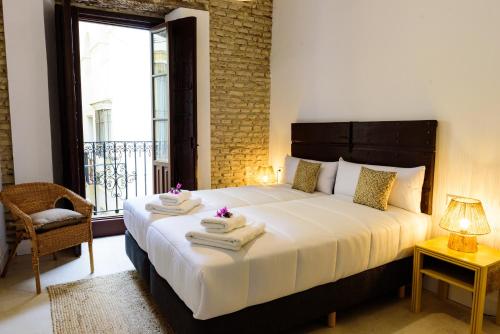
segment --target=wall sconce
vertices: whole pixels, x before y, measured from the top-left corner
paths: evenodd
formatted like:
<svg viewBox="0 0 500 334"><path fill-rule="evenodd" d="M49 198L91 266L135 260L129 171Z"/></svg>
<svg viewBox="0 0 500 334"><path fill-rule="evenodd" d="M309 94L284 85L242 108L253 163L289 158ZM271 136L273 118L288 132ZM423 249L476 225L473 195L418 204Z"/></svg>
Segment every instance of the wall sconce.
<svg viewBox="0 0 500 334"><path fill-rule="evenodd" d="M275 182L275 175L274 170L272 166L260 166L257 172L257 176L258 182L264 185L274 184Z"/></svg>

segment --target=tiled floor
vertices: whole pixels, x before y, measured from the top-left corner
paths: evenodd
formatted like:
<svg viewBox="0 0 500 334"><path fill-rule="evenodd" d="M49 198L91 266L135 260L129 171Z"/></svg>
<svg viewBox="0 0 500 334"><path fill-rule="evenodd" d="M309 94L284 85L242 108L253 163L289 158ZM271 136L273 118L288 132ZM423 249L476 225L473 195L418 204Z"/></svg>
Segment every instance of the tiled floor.
<svg viewBox="0 0 500 334"><path fill-rule="evenodd" d="M39 295L35 295L34 281L31 269L31 256L20 256L15 259L6 278L0 280L0 333L5 334L44 333L52 333L52 328L49 299L45 288L49 285L66 282L133 269L124 251L124 237L115 237L96 239L94 243L95 265L95 274L90 276L87 247L84 245L81 258L76 258L69 253L61 253L55 262L50 255L42 259L41 264L43 293ZM334 331L319 322L297 330L296 333L333 333L337 334L356 333L419 333L420 330L405 330L413 323L422 319L444 313L451 325L444 332L440 330L435 332L426 330L424 334L443 333L465 333L467 328L468 310L453 303L441 301L427 292L424 296L424 310L419 314L414 314L409 311L409 298L402 300L391 298L362 306L347 313L339 314L337 327ZM500 327L495 325L492 317L485 318L484 332L490 334L500 333Z"/></svg>

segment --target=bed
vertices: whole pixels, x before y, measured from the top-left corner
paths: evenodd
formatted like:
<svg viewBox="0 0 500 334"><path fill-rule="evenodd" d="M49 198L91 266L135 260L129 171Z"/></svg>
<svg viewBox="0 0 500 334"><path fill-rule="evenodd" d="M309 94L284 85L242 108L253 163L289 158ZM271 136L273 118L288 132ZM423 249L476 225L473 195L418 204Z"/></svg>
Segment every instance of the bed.
<svg viewBox="0 0 500 334"><path fill-rule="evenodd" d="M266 233L239 252L226 251L212 247L192 245L184 238L187 232L197 228L203 213L153 223L148 232L147 248L150 261L159 275L166 280L192 312L195 319L204 320L238 311L249 306L260 304L350 276L409 256L416 242L425 240L430 226L430 217L425 214L417 214L391 206L384 212L354 203L346 196L331 195L307 199L243 207L232 211L245 215L251 221L266 222Z"/></svg>
<svg viewBox="0 0 500 334"><path fill-rule="evenodd" d="M210 190L201 190L193 192L193 197L197 197L202 199L202 204L189 213L197 213L215 210L223 206L234 208L251 205L284 201L308 198L327 195L320 192L315 192L311 194L292 189L290 185L284 184L277 184L279 185L233 187ZM134 240L139 249L133 253L131 247L126 247L127 253L145 282L149 283L149 261L147 256L146 237L148 229L153 222L160 220L168 221L169 216L151 213L145 209L146 203L156 199L159 195L151 195L151 196L132 198L124 202L124 222L127 229L126 236Z"/></svg>
<svg viewBox="0 0 500 334"><path fill-rule="evenodd" d="M201 213L154 222L149 229L146 246L152 263L149 267L149 278L151 294L177 333L246 333L282 331L332 312L348 308L366 300L397 289L411 281L411 249L415 241L425 238L429 223L429 215L413 214L394 207L383 213L357 205L337 195L332 195L240 207L237 210L257 220L266 222L268 232L240 252L234 253L201 246L191 246L184 238L185 230L199 223ZM422 213L431 214L431 208L437 121L392 122L297 123L292 125L292 155L300 158L333 161L341 157L354 162L404 167L427 166L421 202ZM138 254L141 250L132 236L127 234L126 240L128 256Z"/></svg>

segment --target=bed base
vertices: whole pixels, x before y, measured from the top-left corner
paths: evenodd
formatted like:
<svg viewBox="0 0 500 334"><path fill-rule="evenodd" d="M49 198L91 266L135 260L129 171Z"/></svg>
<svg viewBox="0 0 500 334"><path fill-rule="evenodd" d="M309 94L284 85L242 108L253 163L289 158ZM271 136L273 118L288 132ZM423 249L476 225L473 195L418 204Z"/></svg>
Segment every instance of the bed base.
<svg viewBox="0 0 500 334"><path fill-rule="evenodd" d="M150 267L151 265L147 253L143 250L140 247L136 241L128 231L125 231L125 247L126 253L136 269L139 275L149 288L150 278Z"/></svg>
<svg viewBox="0 0 500 334"><path fill-rule="evenodd" d="M127 231L125 239L127 254L142 278L149 285L150 293L160 310L174 330L176 334L247 333L270 333L283 332L308 322L328 316L328 325L335 326L336 312L348 309L374 298L389 294L396 294L402 286L410 284L412 275L412 257L406 258L327 284L261 304L252 306L233 313L206 320L200 320L193 318L192 312L177 295L165 279L160 276L148 260L147 253L142 250L132 236Z"/></svg>
<svg viewBox="0 0 500 334"><path fill-rule="evenodd" d="M313 320L328 316L328 325L334 328L336 321L336 312L348 309L363 302L391 293L396 293L401 286L410 282L412 265L411 259L406 258L335 282L319 286L311 289L262 304L249 307L233 313L206 320L198 320L193 318L191 310L184 304L165 280L159 276L154 267L151 266L150 280L151 295L177 334L186 333L272 333L283 332Z"/></svg>

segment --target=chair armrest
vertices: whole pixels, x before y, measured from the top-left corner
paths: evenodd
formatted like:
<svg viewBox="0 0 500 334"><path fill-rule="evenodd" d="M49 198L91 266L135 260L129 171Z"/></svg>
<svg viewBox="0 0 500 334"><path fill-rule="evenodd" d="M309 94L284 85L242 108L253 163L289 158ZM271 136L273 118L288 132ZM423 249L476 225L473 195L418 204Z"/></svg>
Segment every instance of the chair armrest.
<svg viewBox="0 0 500 334"><path fill-rule="evenodd" d="M93 204L79 195L68 189L65 189L63 197L65 197L72 202L73 206L74 206L74 210L80 213L86 217L90 217L92 216Z"/></svg>
<svg viewBox="0 0 500 334"><path fill-rule="evenodd" d="M1 200L6 208L10 211L14 218L18 218L21 221L25 228L32 238L35 236L35 232L32 220L30 216L21 210L20 211L19 207L4 197L2 196Z"/></svg>

